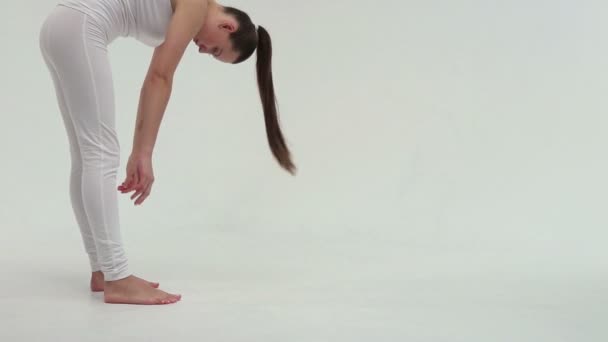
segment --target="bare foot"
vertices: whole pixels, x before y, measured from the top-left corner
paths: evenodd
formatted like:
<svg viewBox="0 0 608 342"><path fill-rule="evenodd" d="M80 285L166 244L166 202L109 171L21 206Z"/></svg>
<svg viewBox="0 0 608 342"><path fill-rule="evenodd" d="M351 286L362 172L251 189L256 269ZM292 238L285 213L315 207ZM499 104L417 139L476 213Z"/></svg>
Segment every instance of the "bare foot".
<svg viewBox="0 0 608 342"><path fill-rule="evenodd" d="M131 276L115 281L106 281L104 285L105 286L104 297L104 302L109 303L134 304L143 304L147 305L162 304L169 304L177 302L181 299L181 295L177 294L177 295L168 293L150 286L146 282L131 275Z"/></svg>
<svg viewBox="0 0 608 342"><path fill-rule="evenodd" d="M100 271L96 271L98 272L92 272L92 274L90 284L91 291L96 292L103 292L104 290L104 276L102 272ZM142 282L146 283L150 286L154 288L158 288L160 283L156 282L149 282L145 280L135 276L132 276Z"/></svg>

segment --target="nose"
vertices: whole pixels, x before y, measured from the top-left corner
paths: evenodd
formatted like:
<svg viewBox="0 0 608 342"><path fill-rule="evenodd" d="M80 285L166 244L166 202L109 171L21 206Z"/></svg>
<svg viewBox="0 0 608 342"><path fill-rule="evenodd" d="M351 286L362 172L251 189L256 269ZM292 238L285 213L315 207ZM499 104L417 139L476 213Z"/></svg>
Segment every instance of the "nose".
<svg viewBox="0 0 608 342"><path fill-rule="evenodd" d="M201 43L200 45L198 39L194 38L193 40L195 44L199 47L199 52L202 53L206 52L207 49L205 45Z"/></svg>
<svg viewBox="0 0 608 342"><path fill-rule="evenodd" d="M208 51L207 45L206 47L205 45L201 43L202 44L197 45L199 46L199 52L203 53L207 53Z"/></svg>

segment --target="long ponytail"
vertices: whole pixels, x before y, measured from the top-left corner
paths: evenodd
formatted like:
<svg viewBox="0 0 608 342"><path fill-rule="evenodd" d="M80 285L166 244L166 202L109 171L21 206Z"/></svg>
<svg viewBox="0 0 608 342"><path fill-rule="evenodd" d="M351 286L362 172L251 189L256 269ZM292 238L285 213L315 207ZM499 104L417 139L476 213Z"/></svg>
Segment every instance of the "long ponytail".
<svg viewBox="0 0 608 342"><path fill-rule="evenodd" d="M296 168L291 159L290 152L286 145L285 140L281 131L277 113L277 108L271 69L272 55L272 47L270 35L262 26L258 26L258 30L257 63L256 67L257 71L257 79L259 91L263 108L267 137L270 148L274 156L282 168L283 168L295 176Z"/></svg>

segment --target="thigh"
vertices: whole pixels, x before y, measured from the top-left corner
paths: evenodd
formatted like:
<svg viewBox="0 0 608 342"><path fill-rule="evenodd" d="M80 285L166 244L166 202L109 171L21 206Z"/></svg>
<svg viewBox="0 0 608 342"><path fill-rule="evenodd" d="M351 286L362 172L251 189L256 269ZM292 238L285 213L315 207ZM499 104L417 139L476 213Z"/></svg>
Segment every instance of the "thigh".
<svg viewBox="0 0 608 342"><path fill-rule="evenodd" d="M113 81L104 33L87 15L67 7L57 6L53 13L47 18L46 29L45 48L46 52L57 78L64 102L74 127L76 137L83 152L101 149L111 154L118 154L119 145L115 130L115 107Z"/></svg>
<svg viewBox="0 0 608 342"><path fill-rule="evenodd" d="M42 55L50 74L54 90L55 90L56 98L60 112L68 138L72 163L72 169L80 169L82 159L80 153L80 149L71 117L64 98L63 90L59 81L59 78L50 60L45 51L43 51Z"/></svg>

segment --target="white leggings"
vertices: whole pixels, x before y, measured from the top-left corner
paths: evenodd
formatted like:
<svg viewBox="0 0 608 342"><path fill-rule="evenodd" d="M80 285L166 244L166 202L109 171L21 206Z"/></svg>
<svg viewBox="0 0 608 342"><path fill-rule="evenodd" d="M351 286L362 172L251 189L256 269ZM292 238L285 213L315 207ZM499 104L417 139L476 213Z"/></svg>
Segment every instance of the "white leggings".
<svg viewBox="0 0 608 342"><path fill-rule="evenodd" d="M92 271L102 271L107 281L122 279L130 275L127 258L123 246L120 230L118 205L117 172L119 166L120 148L115 129L115 107L113 83L109 59L107 53L107 36L104 30L86 14L64 6L56 6L45 20L40 30L40 50L51 75L59 107L67 133L71 156L71 172L69 184L70 199L75 216L81 232L85 250L88 255Z"/></svg>

